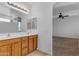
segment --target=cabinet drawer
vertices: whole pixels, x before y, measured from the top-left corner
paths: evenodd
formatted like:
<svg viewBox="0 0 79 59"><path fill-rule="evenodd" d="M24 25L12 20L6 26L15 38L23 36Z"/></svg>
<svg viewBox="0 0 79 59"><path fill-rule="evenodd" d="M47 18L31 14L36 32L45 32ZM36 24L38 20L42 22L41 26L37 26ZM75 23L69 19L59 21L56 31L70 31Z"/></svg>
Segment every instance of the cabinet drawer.
<svg viewBox="0 0 79 59"><path fill-rule="evenodd" d="M37 35L33 35L34 38L37 38L39 36Z"/></svg>
<svg viewBox="0 0 79 59"><path fill-rule="evenodd" d="M12 43L20 42L21 40L21 38L17 38L9 40L10 45Z"/></svg>
<svg viewBox="0 0 79 59"><path fill-rule="evenodd" d="M7 45L5 44L10 44L10 41L8 40L1 40L0 42L0 46Z"/></svg>
<svg viewBox="0 0 79 59"><path fill-rule="evenodd" d="M27 37L23 37L22 40L23 41L29 39L29 37L25 36Z"/></svg>
<svg viewBox="0 0 79 59"><path fill-rule="evenodd" d="M33 35L29 36L29 38L37 38L39 36L37 35Z"/></svg>

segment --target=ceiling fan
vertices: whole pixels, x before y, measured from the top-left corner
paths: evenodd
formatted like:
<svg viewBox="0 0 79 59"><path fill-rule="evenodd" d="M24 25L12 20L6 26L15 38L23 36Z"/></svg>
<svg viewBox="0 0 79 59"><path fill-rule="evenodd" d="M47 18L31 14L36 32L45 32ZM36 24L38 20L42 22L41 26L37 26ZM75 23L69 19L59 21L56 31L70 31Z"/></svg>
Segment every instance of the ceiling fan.
<svg viewBox="0 0 79 59"><path fill-rule="evenodd" d="M67 17L79 16L79 13L74 11L71 11L63 13L63 12L59 10L58 12L60 12L54 16L53 16L56 20L59 19L65 19Z"/></svg>
<svg viewBox="0 0 79 59"><path fill-rule="evenodd" d="M61 11L58 16L58 18L64 19L65 17L69 17L69 15L63 15Z"/></svg>
<svg viewBox="0 0 79 59"><path fill-rule="evenodd" d="M69 15L63 15L63 13L59 11L58 15L59 14L57 17L57 19L61 19L59 18L64 19L65 17L69 17Z"/></svg>

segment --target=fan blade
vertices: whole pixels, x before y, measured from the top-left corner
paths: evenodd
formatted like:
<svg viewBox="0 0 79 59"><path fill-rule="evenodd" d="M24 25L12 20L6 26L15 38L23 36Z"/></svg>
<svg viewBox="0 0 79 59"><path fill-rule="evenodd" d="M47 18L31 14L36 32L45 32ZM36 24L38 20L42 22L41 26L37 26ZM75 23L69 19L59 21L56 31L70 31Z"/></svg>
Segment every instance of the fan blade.
<svg viewBox="0 0 79 59"><path fill-rule="evenodd" d="M78 13L69 13L69 16L78 16Z"/></svg>
<svg viewBox="0 0 79 59"><path fill-rule="evenodd" d="M62 16L65 17L69 17L69 15L64 15L66 16Z"/></svg>

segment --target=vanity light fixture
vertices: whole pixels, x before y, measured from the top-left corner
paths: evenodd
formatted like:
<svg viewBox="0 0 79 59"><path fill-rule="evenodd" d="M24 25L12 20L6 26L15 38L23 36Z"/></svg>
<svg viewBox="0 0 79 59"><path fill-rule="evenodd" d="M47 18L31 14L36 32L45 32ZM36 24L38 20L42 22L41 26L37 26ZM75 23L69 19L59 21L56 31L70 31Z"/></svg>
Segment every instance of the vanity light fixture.
<svg viewBox="0 0 79 59"><path fill-rule="evenodd" d="M27 14L29 13L29 10L28 10L24 8L19 5L9 2L7 2L7 6L12 8L15 9L16 9Z"/></svg>

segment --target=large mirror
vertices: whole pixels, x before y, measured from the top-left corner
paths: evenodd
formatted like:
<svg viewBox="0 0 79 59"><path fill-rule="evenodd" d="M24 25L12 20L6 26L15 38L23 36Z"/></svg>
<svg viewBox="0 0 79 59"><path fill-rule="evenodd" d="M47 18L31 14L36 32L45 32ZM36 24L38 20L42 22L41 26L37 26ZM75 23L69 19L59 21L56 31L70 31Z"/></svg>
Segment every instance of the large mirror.
<svg viewBox="0 0 79 59"><path fill-rule="evenodd" d="M18 10L17 10L14 8L9 7L6 3L8 2L0 2L0 33L7 33L20 32L27 32L28 30L32 30L32 29L36 30L37 28L37 18L36 17L32 18L31 17L30 13L27 14ZM16 7L18 6L14 5L12 6ZM22 9L20 10L24 10L24 11L26 10ZM18 7L19 9L21 8L19 7ZM19 3L19 2L18 1L18 3ZM12 5L12 4L11 3L11 5Z"/></svg>
<svg viewBox="0 0 79 59"><path fill-rule="evenodd" d="M29 14L25 14L15 9L11 8L6 5L7 1L6 3L2 2L0 2L0 33L7 33L20 32L25 32L27 30L24 30L28 27L25 27L25 23L27 19L27 15Z"/></svg>

